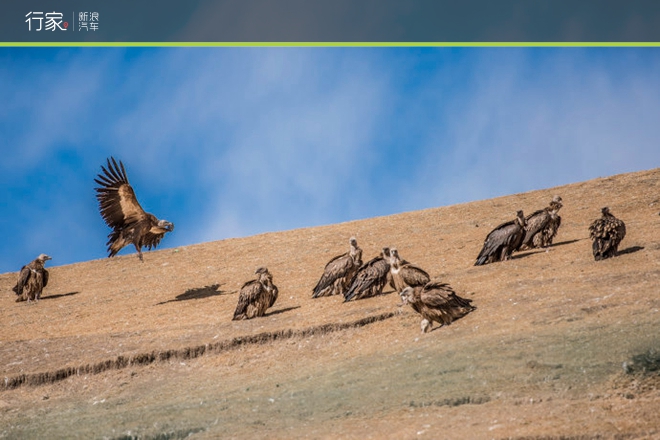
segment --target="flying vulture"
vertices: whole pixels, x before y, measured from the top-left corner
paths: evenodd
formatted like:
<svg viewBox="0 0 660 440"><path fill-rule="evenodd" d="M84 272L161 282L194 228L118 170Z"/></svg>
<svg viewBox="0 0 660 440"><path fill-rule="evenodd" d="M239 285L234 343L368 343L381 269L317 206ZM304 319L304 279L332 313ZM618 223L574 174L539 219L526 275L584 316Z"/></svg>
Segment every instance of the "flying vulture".
<svg viewBox="0 0 660 440"><path fill-rule="evenodd" d="M392 248L390 251L390 273L392 277L392 282L395 290L399 293L401 293L405 287L414 287L423 286L430 281L430 277L427 272L415 265L401 259L396 248Z"/></svg>
<svg viewBox="0 0 660 440"><path fill-rule="evenodd" d="M390 249L386 247L382 250L381 254L361 266L354 277L350 287L344 294L344 303L354 298L359 299L375 296L382 293L383 287L387 284L390 267L389 261L390 255Z"/></svg>
<svg viewBox="0 0 660 440"><path fill-rule="evenodd" d="M593 242L593 255L596 261L609 258L617 255L619 245L625 236L626 230L624 222L611 214L608 207L602 207L602 217L594 221L589 227L590 237Z"/></svg>
<svg viewBox="0 0 660 440"><path fill-rule="evenodd" d="M45 261L53 259L45 254L40 254L36 259L21 268L16 286L12 289L18 297L16 301L18 302L27 300L29 302L32 300L37 301L40 299L43 289L47 286L49 278L49 273L44 267Z"/></svg>
<svg viewBox="0 0 660 440"><path fill-rule="evenodd" d="M335 257L327 263L323 274L317 284L314 288L312 298L341 294L343 295L350 285L356 272L362 264L362 249L358 247L356 239L352 236L349 241L350 247L349 251L341 255Z"/></svg>
<svg viewBox="0 0 660 440"><path fill-rule="evenodd" d="M521 249L542 248L550 246L554 238L561 223L561 218L557 213L562 206L562 200L560 196L554 196L548 207L537 211L531 214L526 217L525 235Z"/></svg>
<svg viewBox="0 0 660 440"><path fill-rule="evenodd" d="M247 282L241 287L237 306L232 320L240 320L263 316L268 308L273 306L278 296L278 289L273 283L273 278L266 267L261 267L256 270L257 279Z"/></svg>
<svg viewBox="0 0 660 440"><path fill-rule="evenodd" d="M173 224L165 220L159 220L153 215L144 211L137 200L133 189L129 183L123 163L119 160L119 165L112 156L107 161L107 167L101 166L102 171L94 181L101 186L95 189L101 215L108 226L112 228L107 244L110 258L115 255L124 247L132 243L137 250L139 259L143 262L142 247L150 249L158 245L166 232L171 232L174 228Z"/></svg>
<svg viewBox="0 0 660 440"><path fill-rule="evenodd" d="M448 325L455 320L464 316L477 308L470 304L472 300L463 298L457 295L454 291L448 284L437 281L432 281L423 286L411 287L406 287L400 294L404 304L408 304L418 313L422 316L421 327L422 333L429 331L433 325L433 321L438 322L441 326Z"/></svg>
<svg viewBox="0 0 660 440"><path fill-rule="evenodd" d="M508 260L513 252L518 250L522 243L524 236L525 218L522 210L517 211L517 219L501 224L489 233L485 240L483 247L474 266L482 265L494 262Z"/></svg>

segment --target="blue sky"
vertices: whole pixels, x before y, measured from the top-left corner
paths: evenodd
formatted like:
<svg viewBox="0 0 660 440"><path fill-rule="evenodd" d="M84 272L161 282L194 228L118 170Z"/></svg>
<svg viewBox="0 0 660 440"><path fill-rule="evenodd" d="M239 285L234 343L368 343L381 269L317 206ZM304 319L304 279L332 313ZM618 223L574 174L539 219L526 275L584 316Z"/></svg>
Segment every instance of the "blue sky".
<svg viewBox="0 0 660 440"><path fill-rule="evenodd" d="M15 271L43 251L53 257L53 266L105 257L108 229L98 213L93 180L106 158L112 155L124 162L131 182L144 209L175 224L175 230L163 239L160 249L259 233L328 224L493 197L660 166L660 49L651 48L0 48L0 188L0 229L3 234L0 256L0 273Z"/></svg>

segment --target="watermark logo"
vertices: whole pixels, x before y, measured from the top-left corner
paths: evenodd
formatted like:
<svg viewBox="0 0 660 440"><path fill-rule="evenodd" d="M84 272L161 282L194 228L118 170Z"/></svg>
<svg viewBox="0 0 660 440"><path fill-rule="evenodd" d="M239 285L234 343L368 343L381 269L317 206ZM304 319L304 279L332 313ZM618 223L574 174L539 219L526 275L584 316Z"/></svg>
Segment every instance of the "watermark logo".
<svg viewBox="0 0 660 440"><path fill-rule="evenodd" d="M63 13L53 11L45 14L42 12L34 12L30 11L25 17L28 24L28 30L31 31L33 30L38 31L44 30L49 31L53 31L57 30L66 31L68 27L68 22L63 21ZM32 23L34 22L38 22L38 26Z"/></svg>
<svg viewBox="0 0 660 440"><path fill-rule="evenodd" d="M63 12L45 12L30 11L25 16L25 21L28 25L28 31L67 31L69 27L69 22L65 21ZM73 12L72 19L73 26L71 28L72 31L76 31L76 19L78 22L77 31L97 31L99 28L99 12Z"/></svg>
<svg viewBox="0 0 660 440"><path fill-rule="evenodd" d="M82 31L83 29L87 31L94 31L98 30L99 18L99 12L78 12L78 31Z"/></svg>

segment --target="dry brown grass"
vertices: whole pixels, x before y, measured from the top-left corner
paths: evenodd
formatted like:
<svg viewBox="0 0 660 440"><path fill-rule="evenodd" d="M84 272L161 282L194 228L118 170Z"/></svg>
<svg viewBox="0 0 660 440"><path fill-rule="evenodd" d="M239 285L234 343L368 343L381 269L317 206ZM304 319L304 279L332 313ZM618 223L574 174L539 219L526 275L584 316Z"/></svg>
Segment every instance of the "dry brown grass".
<svg viewBox="0 0 660 440"><path fill-rule="evenodd" d="M652 357L660 348L660 168L483 201L321 227L274 233L146 253L143 265L132 255L51 268L51 281L39 304L15 303L11 289L16 273L0 274L0 357L5 387L0 392L0 437L82 438L136 436L166 438L195 437L310 438L660 438L660 382L657 371L623 373L623 363ZM392 294L345 304L340 297L311 299L311 291L329 258L346 250L349 236L356 236L367 260L385 246L396 246L403 257L450 283L460 295L470 298L479 309L449 326L421 336L418 317L412 310L396 308L399 298ZM509 262L472 267L486 234L496 225L513 217L517 208L530 212L545 206L555 193L563 196L562 226L551 250L522 252ZM257 266L268 266L281 293L277 303L264 318L231 322L241 284L252 277ZM597 262L592 259L587 228L605 205L626 222L628 232L618 258Z"/></svg>

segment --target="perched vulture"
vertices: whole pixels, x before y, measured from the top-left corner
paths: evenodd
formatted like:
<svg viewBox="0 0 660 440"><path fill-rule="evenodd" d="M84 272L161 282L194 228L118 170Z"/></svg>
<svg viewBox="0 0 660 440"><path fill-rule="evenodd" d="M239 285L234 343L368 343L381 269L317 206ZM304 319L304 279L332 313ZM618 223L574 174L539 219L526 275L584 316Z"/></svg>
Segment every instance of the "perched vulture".
<svg viewBox="0 0 660 440"><path fill-rule="evenodd" d="M29 302L32 300L37 301L40 299L43 289L48 285L49 273L44 267L45 261L53 259L45 254L40 254L36 259L21 268L16 286L12 289L18 297L16 301L18 302L27 300Z"/></svg>
<svg viewBox="0 0 660 440"><path fill-rule="evenodd" d="M455 320L464 316L477 308L470 304L472 300L462 298L458 296L448 284L437 281L432 281L423 286L414 287L406 287L400 294L404 304L408 304L418 313L422 315L421 328L423 334L431 329L433 321L438 322L441 326L448 325Z"/></svg>
<svg viewBox="0 0 660 440"><path fill-rule="evenodd" d="M343 295L345 291L349 288L354 276L359 268L362 264L362 251L359 247L355 238L351 237L349 241L350 247L349 251L341 255L335 257L327 263L323 274L317 284L314 288L312 298L341 294Z"/></svg>
<svg viewBox="0 0 660 440"><path fill-rule="evenodd" d="M602 207L602 217L594 221L589 227L590 237L593 242L593 255L596 261L612 257L617 255L619 245L625 236L626 230L624 222L614 216L610 212L608 207Z"/></svg>
<svg viewBox="0 0 660 440"><path fill-rule="evenodd" d="M273 279L267 268L261 267L256 270L257 279L245 283L241 288L239 295L238 303L232 320L240 320L263 316L268 308L273 306L278 296L278 290L272 281Z"/></svg>
<svg viewBox="0 0 660 440"><path fill-rule="evenodd" d="M107 168L102 166L102 171L94 181L101 186L95 189L101 215L108 226L113 229L106 244L108 246L109 258L115 255L124 247L132 243L137 250L139 259L143 262L142 247L152 248L158 245L165 233L173 230L174 225L166 220L159 220L153 215L144 211L137 200L133 189L129 184L123 163L119 160L119 165L112 157L107 160Z"/></svg>
<svg viewBox="0 0 660 440"><path fill-rule="evenodd" d="M501 224L489 233L485 240L483 247L474 266L482 265L494 262L508 260L513 252L518 250L522 243L524 236L525 218L522 210L517 211L517 219Z"/></svg>
<svg viewBox="0 0 660 440"><path fill-rule="evenodd" d="M392 248L390 251L390 272L394 288L398 293L402 292L405 287L416 287L426 285L430 280L430 276L424 270L417 266L400 259L397 248Z"/></svg>
<svg viewBox="0 0 660 440"><path fill-rule="evenodd" d="M554 196L548 207L537 211L526 217L525 235L521 249L542 248L550 246L556 234L561 222L561 218L557 213L562 206L562 200L560 196Z"/></svg>
<svg viewBox="0 0 660 440"><path fill-rule="evenodd" d="M389 261L390 255L390 248L383 248L381 254L361 266L354 277L350 287L344 294L344 303L354 298L359 299L375 296L382 293L383 287L387 284L390 267Z"/></svg>

